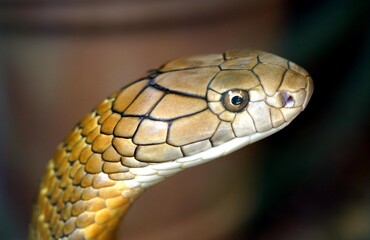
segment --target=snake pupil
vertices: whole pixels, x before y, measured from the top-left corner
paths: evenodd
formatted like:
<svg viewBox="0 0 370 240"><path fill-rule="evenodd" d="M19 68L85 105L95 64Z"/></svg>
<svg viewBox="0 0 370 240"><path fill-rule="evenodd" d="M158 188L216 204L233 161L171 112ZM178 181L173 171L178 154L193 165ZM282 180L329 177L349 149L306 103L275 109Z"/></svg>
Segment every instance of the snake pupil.
<svg viewBox="0 0 370 240"><path fill-rule="evenodd" d="M231 101L233 105L239 105L243 102L243 98L240 96L236 96L232 97Z"/></svg>

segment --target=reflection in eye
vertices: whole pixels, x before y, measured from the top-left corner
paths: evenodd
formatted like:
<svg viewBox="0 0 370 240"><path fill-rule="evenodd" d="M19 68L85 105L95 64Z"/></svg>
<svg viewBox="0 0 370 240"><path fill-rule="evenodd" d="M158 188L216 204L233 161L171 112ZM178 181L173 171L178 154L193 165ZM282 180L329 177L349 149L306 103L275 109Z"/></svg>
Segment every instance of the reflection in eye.
<svg viewBox="0 0 370 240"><path fill-rule="evenodd" d="M223 104L226 109L232 112L238 112L243 110L248 105L249 99L248 92L244 90L238 89L234 89L223 93L222 95L222 99L221 99Z"/></svg>
<svg viewBox="0 0 370 240"><path fill-rule="evenodd" d="M295 102L294 98L287 92L285 92L285 91L281 93L282 97L283 105L283 107L290 108L294 106Z"/></svg>

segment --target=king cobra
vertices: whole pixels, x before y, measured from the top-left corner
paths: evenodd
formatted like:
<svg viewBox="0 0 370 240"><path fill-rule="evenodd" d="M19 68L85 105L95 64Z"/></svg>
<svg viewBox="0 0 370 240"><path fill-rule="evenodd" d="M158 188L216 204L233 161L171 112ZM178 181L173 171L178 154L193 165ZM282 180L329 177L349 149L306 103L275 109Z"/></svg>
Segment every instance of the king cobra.
<svg viewBox="0 0 370 240"><path fill-rule="evenodd" d="M183 170L217 158L270 135L285 127L306 107L313 92L313 83L309 74L302 68L292 62L272 54L257 50L233 50L220 54L200 55L172 60L105 99L77 125L57 148L55 154L49 162L41 183L33 211L29 234L29 239L114 239L121 219L130 206L145 189Z"/></svg>

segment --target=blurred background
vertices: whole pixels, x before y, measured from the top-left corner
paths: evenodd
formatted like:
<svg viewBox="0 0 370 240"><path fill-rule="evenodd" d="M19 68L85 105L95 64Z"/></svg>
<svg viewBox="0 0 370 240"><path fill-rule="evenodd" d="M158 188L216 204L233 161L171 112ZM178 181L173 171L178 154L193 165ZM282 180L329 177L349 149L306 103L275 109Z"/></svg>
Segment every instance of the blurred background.
<svg viewBox="0 0 370 240"><path fill-rule="evenodd" d="M235 48L260 48L292 60L311 72L315 85L314 94L306 110L286 129L264 140L236 152L226 157L186 171L148 190L134 205L122 223L119 235L120 239L146 240L222 240L226 239L291 240L370 240L370 40L369 1L359 0L186 0L104 0L0 0L0 107L1 111L0 134L0 239L25 239L33 201L41 175L56 146L76 123L101 100L112 92L142 76L148 70L157 67L166 61L180 56L207 53L216 53Z"/></svg>

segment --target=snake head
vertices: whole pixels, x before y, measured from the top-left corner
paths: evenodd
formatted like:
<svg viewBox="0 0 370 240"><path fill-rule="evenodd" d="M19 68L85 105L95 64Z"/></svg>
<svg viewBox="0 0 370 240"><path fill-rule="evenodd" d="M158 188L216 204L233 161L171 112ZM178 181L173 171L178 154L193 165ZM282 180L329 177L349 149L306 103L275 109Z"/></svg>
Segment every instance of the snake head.
<svg viewBox="0 0 370 240"><path fill-rule="evenodd" d="M289 61L275 55L258 50L236 50L218 54L202 55L172 60L150 74L125 88L114 97L111 106L113 114L103 121L101 128L103 133L113 136L112 147L108 148L109 153L103 154L103 158L119 154L123 165L129 167L151 167L169 163L177 165L177 169L183 169L226 154L274 133L286 126L306 107L313 91L313 85L311 77L304 69Z"/></svg>

